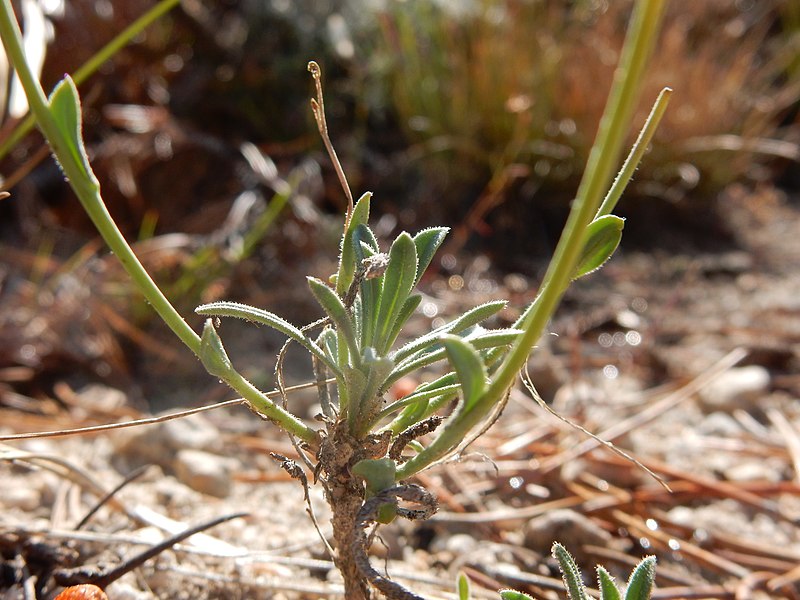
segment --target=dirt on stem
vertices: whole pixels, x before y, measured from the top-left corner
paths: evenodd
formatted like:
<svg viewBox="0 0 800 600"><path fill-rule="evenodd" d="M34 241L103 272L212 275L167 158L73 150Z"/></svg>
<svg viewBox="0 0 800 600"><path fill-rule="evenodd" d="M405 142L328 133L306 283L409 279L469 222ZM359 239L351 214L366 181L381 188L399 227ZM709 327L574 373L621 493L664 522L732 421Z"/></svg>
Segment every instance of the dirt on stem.
<svg viewBox="0 0 800 600"><path fill-rule="evenodd" d="M344 580L345 597L352 600L367 600L371 597L368 584L359 571L352 549L356 534L356 520L364 499L364 485L351 473L351 466L364 456L363 444L353 438L348 430L346 421L339 421L330 426L329 435L323 440L319 454L321 469L327 480L327 500L332 510L332 522L336 554L334 561Z"/></svg>

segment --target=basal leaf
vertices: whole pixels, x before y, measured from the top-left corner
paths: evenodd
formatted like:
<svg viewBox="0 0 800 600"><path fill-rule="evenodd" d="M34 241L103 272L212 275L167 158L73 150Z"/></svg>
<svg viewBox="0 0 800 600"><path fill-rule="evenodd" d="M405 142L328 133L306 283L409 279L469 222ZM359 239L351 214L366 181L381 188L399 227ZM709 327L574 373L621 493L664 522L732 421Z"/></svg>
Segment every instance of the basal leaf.
<svg viewBox="0 0 800 600"><path fill-rule="evenodd" d="M312 293L317 301L334 324L339 334L343 335L354 361L358 363L360 352L355 336L355 332L352 320L342 301L334 290L318 279L311 277L306 277Z"/></svg>
<svg viewBox="0 0 800 600"><path fill-rule="evenodd" d="M336 290L339 295L343 297L353 280L357 265L356 258L353 249L353 236L356 229L359 225L367 225L369 216L371 199L372 194L369 191L361 196L355 205L346 231L343 236L340 252L340 262L336 284Z"/></svg>
<svg viewBox="0 0 800 600"><path fill-rule="evenodd" d="M374 346L374 336L380 299L381 278L362 280L360 285L361 309L360 319L361 329L361 347ZM352 246L357 265L361 265L364 259L378 252L378 244L372 231L364 224L359 224L353 233Z"/></svg>
<svg viewBox="0 0 800 600"><path fill-rule="evenodd" d="M416 278L417 262L416 248L413 240L409 234L403 232L395 239L390 250L388 264L384 275L376 326L376 333L373 346L381 353L385 352L388 346L389 338L389 332L393 330L396 319L412 289Z"/></svg>
<svg viewBox="0 0 800 600"><path fill-rule="evenodd" d="M625 220L614 215L606 215L596 219L588 225L586 241L579 260L575 275L572 279L577 279L600 268L613 254L621 241Z"/></svg>
<svg viewBox="0 0 800 600"><path fill-rule="evenodd" d="M447 356L458 378L461 385L464 403L461 410L466 413L480 400L486 388L486 379L487 375L485 367L478 353L472 345L457 336L445 335L442 340Z"/></svg>
<svg viewBox="0 0 800 600"><path fill-rule="evenodd" d="M555 543L552 548L552 555L558 561L562 575L563 581L568 593L570 600L590 600L585 590L585 586L582 580L580 570L572 557L566 549L559 543Z"/></svg>
<svg viewBox="0 0 800 600"><path fill-rule="evenodd" d="M442 335L446 333L459 333L485 320L506 307L507 301L491 301L473 308L452 321L408 343L392 354L397 364L425 348L438 343Z"/></svg>
<svg viewBox="0 0 800 600"><path fill-rule="evenodd" d="M220 301L199 306L194 310L197 314L208 316L231 317L238 318L265 325L277 330L306 348L332 370L337 376L341 376L341 371L335 363L331 363L325 353L310 339L300 330L280 317L268 311L251 306L229 301Z"/></svg>
<svg viewBox="0 0 800 600"><path fill-rule="evenodd" d="M457 579L458 600L470 600L470 589L469 580L465 573L459 572Z"/></svg>
<svg viewBox="0 0 800 600"><path fill-rule="evenodd" d="M499 590L499 593L501 600L534 600L532 597L525 593L514 590L507 589Z"/></svg>
<svg viewBox="0 0 800 600"><path fill-rule="evenodd" d="M401 332L403 327L416 310L422 300L422 296L418 294L413 294L407 298L397 316L393 328L389 333L386 342L386 346L387 348L391 347Z"/></svg>
<svg viewBox="0 0 800 600"><path fill-rule="evenodd" d="M621 600L620 593L614 582L613 578L603 566L597 566L598 585L601 594L599 600Z"/></svg>
<svg viewBox="0 0 800 600"><path fill-rule="evenodd" d="M92 170L84 145L82 135L82 120L80 99L77 88L70 76L66 75L55 87L49 98L50 111L60 131L64 137L68 146L66 149L87 180L94 186L100 185Z"/></svg>
<svg viewBox="0 0 800 600"><path fill-rule="evenodd" d="M625 600L648 600L651 596L655 581L656 558L652 555L642 560L635 568L630 576L625 595Z"/></svg>
<svg viewBox="0 0 800 600"><path fill-rule="evenodd" d="M445 352L440 339L430 346L398 363L395 369L387 380L387 386L392 384L405 375L435 363L445 358ZM493 330L477 329L473 335L464 336L476 349L482 350L511 345L521 334L522 330L510 329ZM383 391L387 390L386 386Z"/></svg>
<svg viewBox="0 0 800 600"><path fill-rule="evenodd" d="M435 254L449 231L449 228L443 227L423 229L413 237L417 253L417 258L418 266L414 285L417 284L430 264Z"/></svg>

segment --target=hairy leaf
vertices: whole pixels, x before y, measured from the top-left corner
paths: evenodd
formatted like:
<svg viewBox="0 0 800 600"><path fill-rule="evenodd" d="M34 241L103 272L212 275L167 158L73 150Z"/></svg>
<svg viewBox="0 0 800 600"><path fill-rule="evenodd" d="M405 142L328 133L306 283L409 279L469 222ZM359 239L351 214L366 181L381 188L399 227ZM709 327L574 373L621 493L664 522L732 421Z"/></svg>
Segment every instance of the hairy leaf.
<svg viewBox="0 0 800 600"><path fill-rule="evenodd" d="M306 348L332 370L337 376L341 376L341 371L336 364L331 362L323 351L299 329L275 314L252 306L228 301L220 301L199 306L194 310L197 314L208 316L231 317L238 318L265 325L277 330Z"/></svg>
<svg viewBox="0 0 800 600"><path fill-rule="evenodd" d="M84 146L82 134L82 119L80 99L78 91L70 76L66 75L55 87L49 98L50 111L61 133L64 137L68 146L67 150L87 180L94 186L100 185L93 172Z"/></svg>
<svg viewBox="0 0 800 600"><path fill-rule="evenodd" d="M560 543L554 543L552 550L552 555L558 561L562 575L563 581L568 593L570 600L589 600L579 569L573 558L565 548Z"/></svg>
<svg viewBox="0 0 800 600"><path fill-rule="evenodd" d="M651 596L655 580L656 558L652 555L642 560L635 568L630 576L626 590L625 600L648 600Z"/></svg>
<svg viewBox="0 0 800 600"><path fill-rule="evenodd" d="M457 375L461 386L464 403L462 411L469 411L481 398L486 388L486 369L480 356L473 346L459 337L451 335L445 335L442 340L449 361Z"/></svg>
<svg viewBox="0 0 800 600"><path fill-rule="evenodd" d="M358 363L360 351L355 336L355 332L352 320L342 301L333 289L329 287L322 281L312 277L308 277L307 280L312 293L317 301L336 327L339 334L343 336L353 358L354 362Z"/></svg>
<svg viewBox="0 0 800 600"><path fill-rule="evenodd" d="M229 375L232 367L231 362L227 355L221 340L213 324L212 319L208 318L205 322L201 338L199 357L203 365L211 375L222 378Z"/></svg>
<svg viewBox="0 0 800 600"><path fill-rule="evenodd" d="M614 582L613 578L603 566L597 566L598 586L601 593L600 600L621 600L620 593Z"/></svg>
<svg viewBox="0 0 800 600"><path fill-rule="evenodd" d="M419 305L422 299L422 296L418 294L413 294L407 298L397 315L392 329L389 333L386 342L386 349L390 348L397 338L410 317L411 317Z"/></svg>
<svg viewBox="0 0 800 600"><path fill-rule="evenodd" d="M357 265L352 243L354 232L359 225L366 225L369 217L371 197L372 193L368 192L361 196L355 205L347 229L343 235L340 253L340 262L336 284L336 291L342 297L346 292L353 280Z"/></svg>
<svg viewBox="0 0 800 600"><path fill-rule="evenodd" d="M415 353L439 342L441 336L446 333L459 333L489 318L504 308L508 302L500 300L488 302L471 309L452 321L410 342L397 350L393 355L394 360L399 363Z"/></svg>
<svg viewBox="0 0 800 600"><path fill-rule="evenodd" d="M514 590L508 589L504 589L499 591L499 593L501 600L535 600L527 594Z"/></svg>
<svg viewBox="0 0 800 600"><path fill-rule="evenodd" d="M417 263L416 247L413 240L409 234L403 232L394 241L389 253L389 261L383 279L376 325L376 332L373 345L381 353L387 349L389 341L389 332L393 330L395 322L414 285L416 275Z"/></svg>
<svg viewBox="0 0 800 600"><path fill-rule="evenodd" d="M430 264L435 254L449 231L449 228L443 227L425 228L413 237L417 253L417 271L414 283L415 286L422 277Z"/></svg>
<svg viewBox="0 0 800 600"><path fill-rule="evenodd" d="M614 215L606 215L596 219L588 225L586 241L579 260L575 275L572 279L577 279L598 269L610 259L620 243L625 220Z"/></svg>

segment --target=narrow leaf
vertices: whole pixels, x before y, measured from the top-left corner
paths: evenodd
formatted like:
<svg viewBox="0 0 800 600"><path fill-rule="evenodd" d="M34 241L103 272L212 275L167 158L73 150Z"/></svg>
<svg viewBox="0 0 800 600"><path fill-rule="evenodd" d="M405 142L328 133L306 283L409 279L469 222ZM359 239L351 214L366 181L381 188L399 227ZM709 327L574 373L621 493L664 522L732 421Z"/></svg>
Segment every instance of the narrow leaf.
<svg viewBox="0 0 800 600"><path fill-rule="evenodd" d="M342 409L346 410L350 431L355 431L356 426L361 410L361 402L364 396L364 392L367 382L365 375L361 370L347 365L344 369L344 374L345 390L340 390L340 396L345 396L342 402Z"/></svg>
<svg viewBox="0 0 800 600"><path fill-rule="evenodd" d="M59 129L66 140L68 146L67 150L88 181L94 186L99 186L98 181L92 171L82 138L82 120L80 99L77 88L70 76L66 75L55 87L49 98L50 111Z"/></svg>
<svg viewBox="0 0 800 600"><path fill-rule="evenodd" d="M447 335L442 340L448 358L460 381L464 402L462 411L469 411L481 398L486 388L486 370L480 356L473 346L457 336Z"/></svg>
<svg viewBox="0 0 800 600"><path fill-rule="evenodd" d="M422 296L418 294L413 294L406 299L397 315L392 329L389 333L386 342L387 349L392 346L410 317L414 314L422 299Z"/></svg>
<svg viewBox="0 0 800 600"><path fill-rule="evenodd" d="M554 543L552 550L552 555L558 561L562 574L562 578L568 593L570 600L590 600L586 593L579 569L573 558L565 548L560 543Z"/></svg>
<svg viewBox="0 0 800 600"><path fill-rule="evenodd" d="M358 361L360 352L355 336L355 332L352 320L342 301L333 289L320 280L312 277L306 277L312 293L317 301L331 320L340 334L343 335L354 361Z"/></svg>
<svg viewBox="0 0 800 600"><path fill-rule="evenodd" d="M229 301L220 301L199 306L194 310L197 314L208 316L231 317L238 318L265 325L277 330L303 346L318 358L339 377L342 373L335 363L331 363L325 353L299 329L273 313L251 306Z"/></svg>
<svg viewBox="0 0 800 600"><path fill-rule="evenodd" d="M379 419L385 418L400 409L424 400L429 400L444 395L455 395L461 388L460 384L453 384L419 392L415 392L397 400L383 408L379 416Z"/></svg>
<svg viewBox="0 0 800 600"><path fill-rule="evenodd" d="M621 600L620 593L614 582L613 578L603 566L597 566L598 586L601 592L600 596L600 600Z"/></svg>
<svg viewBox="0 0 800 600"><path fill-rule="evenodd" d="M230 374L232 366L219 336L213 324L212 319L208 318L205 322L201 338L199 357L206 370L213 376L221 378L225 378Z"/></svg>
<svg viewBox="0 0 800 600"><path fill-rule="evenodd" d="M648 600L651 596L655 581L656 558L652 555L642 560L634 569L630 577L626 591L625 600Z"/></svg>
<svg viewBox="0 0 800 600"><path fill-rule="evenodd" d="M499 593L501 600L535 600L532 596L519 591L507 589L499 590Z"/></svg>
<svg viewBox="0 0 800 600"><path fill-rule="evenodd" d="M410 342L399 349L393 355L394 360L399 363L422 349L439 342L441 335L447 333L459 333L489 318L504 308L508 302L500 300L488 302L471 309L452 321Z"/></svg>
<svg viewBox="0 0 800 600"><path fill-rule="evenodd" d="M417 271L414 285L416 285L422 277L430 264L435 254L449 231L449 228L442 227L424 229L415 235L413 239L417 253Z"/></svg>
<svg viewBox="0 0 800 600"><path fill-rule="evenodd" d="M380 299L381 278L362 280L360 285L361 309L361 347L374 346L374 336ZM374 235L367 225L361 224L356 227L353 235L352 246L357 265L361 265L364 259L378 252L378 245Z"/></svg>
<svg viewBox="0 0 800 600"><path fill-rule="evenodd" d="M389 261L384 275L376 326L376 333L373 346L380 352L384 352L388 346L389 333L394 327L395 321L411 291L415 281L417 265L417 257L414 242L410 235L404 232L395 239L389 252Z"/></svg>
<svg viewBox="0 0 800 600"><path fill-rule="evenodd" d="M357 265L352 243L354 232L359 225L366 225L369 217L371 197L372 193L368 192L361 196L355 205L347 229L343 235L340 253L340 262L336 284L336 291L342 297L346 292L353 280Z"/></svg>
<svg viewBox="0 0 800 600"><path fill-rule="evenodd" d="M405 375L417 370L435 363L445 358L445 353L440 339L429 347L398 364L387 381L382 391ZM522 330L510 329L501 330L481 330L479 335L465 337L477 350L485 350L510 345L522 334Z"/></svg>
<svg viewBox="0 0 800 600"><path fill-rule="evenodd" d="M372 423L381 403L379 391L394 368L394 364L391 358L378 356L372 348L366 348L361 359L362 367L366 376L366 380L359 406L359 413L355 419L356 425L355 434L366 434L370 424Z"/></svg>
<svg viewBox="0 0 800 600"><path fill-rule="evenodd" d="M586 241L573 279L577 279L600 268L613 254L621 241L625 220L614 215L605 215L594 220L587 227Z"/></svg>
<svg viewBox="0 0 800 600"><path fill-rule="evenodd" d="M470 587L469 580L465 573L459 572L457 579L458 599L461 600L470 600Z"/></svg>

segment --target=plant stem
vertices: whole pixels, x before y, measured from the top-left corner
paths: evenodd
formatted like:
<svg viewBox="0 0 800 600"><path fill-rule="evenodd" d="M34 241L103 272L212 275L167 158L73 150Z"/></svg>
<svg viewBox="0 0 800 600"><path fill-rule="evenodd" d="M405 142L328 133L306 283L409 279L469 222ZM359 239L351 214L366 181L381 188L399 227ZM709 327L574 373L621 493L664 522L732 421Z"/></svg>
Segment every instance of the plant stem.
<svg viewBox="0 0 800 600"><path fill-rule="evenodd" d="M140 262L116 225L101 197L99 183L93 174L86 175L68 150L69 146L50 111L49 103L39 82L30 69L24 55L19 26L9 0L0 0L0 35L10 61L16 70L26 94L32 113L60 164L72 188L92 222L131 278L136 286L160 317L195 355L200 356L201 340L166 298ZM276 422L283 428L307 442L317 442L316 432L300 420L272 402L230 366L229 371L219 376L258 410Z"/></svg>
<svg viewBox="0 0 800 600"><path fill-rule="evenodd" d="M68 145L50 112L47 98L38 80L28 67L21 44L21 34L9 0L3 0L0 4L0 33L8 55L17 72L28 99L31 110L53 151L59 158L65 174L83 207L107 244L159 315L173 331L196 355L200 350L200 338L188 325L164 296L137 258L118 229L101 198L99 182L85 178L75 163L66 157Z"/></svg>
<svg viewBox="0 0 800 600"><path fill-rule="evenodd" d="M540 293L513 327L525 330L523 335L516 341L498 369L485 393L470 412L448 422L440 434L428 448L399 467L397 471L397 480L407 478L444 456L460 443L471 429L485 418L513 384L518 374L555 311L572 278L584 244L586 228L594 217L602 199L602 190L607 187L621 152L638 96L645 66L655 43L665 0L640 0L635 7L611 91L587 165L565 227L543 281Z"/></svg>

